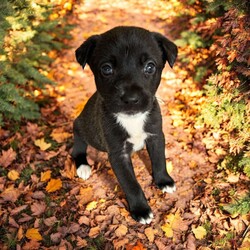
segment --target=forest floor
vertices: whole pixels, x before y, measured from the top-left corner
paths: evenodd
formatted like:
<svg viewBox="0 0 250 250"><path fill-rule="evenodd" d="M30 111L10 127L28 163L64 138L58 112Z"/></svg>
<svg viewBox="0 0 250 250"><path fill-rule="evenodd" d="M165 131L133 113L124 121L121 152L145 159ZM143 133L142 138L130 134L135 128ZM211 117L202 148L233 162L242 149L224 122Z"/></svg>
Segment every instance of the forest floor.
<svg viewBox="0 0 250 250"><path fill-rule="evenodd" d="M195 120L205 96L193 82L181 80L181 72L168 67L164 70L160 87L157 94L161 107L163 119L163 129L166 140L166 160L168 170L176 182L177 190L174 194L164 194L154 186L150 172L150 164L146 149L133 156L133 163L137 178L143 189L154 214L154 219L150 225L143 225L136 222L129 215L125 198L109 165L106 154L97 152L93 149L89 148L89 162L92 166L93 173L86 182L76 177L75 168L70 157L73 142L72 127L73 121L82 109L87 100L95 92L94 78L88 66L83 70L76 61L74 52L86 38L94 34L101 33L115 26L122 25L140 26L163 34L172 39L166 23L167 13L172 11L170 6L163 2L155 0L144 1L96 0L86 0L75 5L68 19L75 27L72 31L72 40L67 44L71 47L55 54L49 77L58 83L54 86L48 86L49 99L41 100L42 119L37 123L26 123L15 133L1 129L0 136L5 146L9 144L13 147L1 153L0 162L4 169L1 173L0 182L0 214L1 218L0 249L143 249L198 249L202 250L215 249L250 249L249 230L249 216L229 215L223 208L231 199L232 193L242 194L248 190L249 182L241 175L214 171L216 164L225 154L222 148L215 149L220 139L220 134L207 130ZM240 180L241 186L236 185Z"/></svg>

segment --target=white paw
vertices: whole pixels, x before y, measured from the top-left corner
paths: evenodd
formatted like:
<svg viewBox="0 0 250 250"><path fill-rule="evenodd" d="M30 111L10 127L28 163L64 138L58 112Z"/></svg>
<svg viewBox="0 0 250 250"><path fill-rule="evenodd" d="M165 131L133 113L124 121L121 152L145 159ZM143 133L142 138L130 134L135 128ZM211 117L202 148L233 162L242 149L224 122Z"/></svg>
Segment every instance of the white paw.
<svg viewBox="0 0 250 250"><path fill-rule="evenodd" d="M141 218L139 221L139 223L144 224L150 224L153 218L153 213L151 212L148 217L144 218Z"/></svg>
<svg viewBox="0 0 250 250"><path fill-rule="evenodd" d="M81 179L86 180L90 177L91 173L91 167L88 165L82 165L84 164L81 165L78 167L76 172L77 172L78 177L83 178Z"/></svg>
<svg viewBox="0 0 250 250"><path fill-rule="evenodd" d="M165 192L170 193L174 193L176 190L176 186L174 185L172 186L164 186L166 187L162 188L162 192L165 193Z"/></svg>

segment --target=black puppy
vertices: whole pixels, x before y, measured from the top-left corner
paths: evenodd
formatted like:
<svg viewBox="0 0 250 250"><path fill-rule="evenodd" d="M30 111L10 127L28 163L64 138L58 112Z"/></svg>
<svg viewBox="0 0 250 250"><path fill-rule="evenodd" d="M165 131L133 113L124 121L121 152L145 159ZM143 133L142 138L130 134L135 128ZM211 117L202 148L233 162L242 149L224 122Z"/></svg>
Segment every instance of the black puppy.
<svg viewBox="0 0 250 250"><path fill-rule="evenodd" d="M136 179L131 160L131 153L140 150L146 145L152 164L154 182L162 191L171 193L175 191L175 185L173 180L166 171L165 154L165 141L162 129L162 120L159 106L155 94L161 79L161 73L166 62L172 67L177 57L177 48L175 44L160 34L136 27L117 27L100 35L90 36L76 51L76 59L83 68L88 63L94 75L96 84L97 90L89 100L84 109L74 123L74 145L72 155L77 167L77 175L84 179L88 179L92 171L86 160L86 149L88 144L99 150L108 152L109 159L113 170L122 188L126 195L131 215L134 219L144 224L151 222L153 215L142 190Z"/></svg>

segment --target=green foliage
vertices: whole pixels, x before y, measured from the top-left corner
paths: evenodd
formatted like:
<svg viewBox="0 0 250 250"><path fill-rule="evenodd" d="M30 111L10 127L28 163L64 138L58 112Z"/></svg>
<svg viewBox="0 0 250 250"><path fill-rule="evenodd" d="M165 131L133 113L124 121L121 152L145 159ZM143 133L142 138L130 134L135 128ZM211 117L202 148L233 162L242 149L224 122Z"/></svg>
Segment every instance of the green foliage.
<svg viewBox="0 0 250 250"><path fill-rule="evenodd" d="M237 200L235 201L237 202L227 205L223 206L223 209L230 213L231 214L242 214L240 215L248 214L250 211L250 193L247 194L247 195Z"/></svg>
<svg viewBox="0 0 250 250"><path fill-rule="evenodd" d="M33 94L35 90L40 90L44 88L46 84L53 84L53 82L42 73L48 71L48 65L53 61L47 54L52 50L59 50L66 47L61 40L70 38L68 32L71 28L63 19L59 18L55 20L51 20L50 15L53 9L49 1L45 0L40 0L36 1L26 0L21 1L19 0L2 0L0 4L1 11L0 14L0 105L0 125L4 125L7 120L12 120L19 121L23 118L28 119L37 119L39 116L39 108L36 102Z"/></svg>
<svg viewBox="0 0 250 250"><path fill-rule="evenodd" d="M233 171L244 173L250 178L250 112L249 93L250 89L249 80L249 32L250 28L249 15L250 8L249 1L245 0L227 1L214 0L210 1L206 0L191 1L187 0L179 0L185 9L185 24L184 30L180 33L180 37L177 41L179 46L182 46L180 52L181 68L185 68L187 72L186 78L192 77L195 82L204 87L204 93L208 96L207 101L202 107L201 114L199 118L199 122L205 123L207 127L219 131L223 134L224 148L227 152L225 158L218 164L218 168L223 169L229 169ZM177 22L183 23L183 17L177 15Z"/></svg>

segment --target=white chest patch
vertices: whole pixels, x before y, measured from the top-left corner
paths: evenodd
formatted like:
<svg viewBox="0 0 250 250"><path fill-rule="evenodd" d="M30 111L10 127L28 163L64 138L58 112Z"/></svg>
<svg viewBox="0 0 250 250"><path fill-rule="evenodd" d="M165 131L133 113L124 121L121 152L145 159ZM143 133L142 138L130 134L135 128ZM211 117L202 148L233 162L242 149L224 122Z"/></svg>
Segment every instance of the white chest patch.
<svg viewBox="0 0 250 250"><path fill-rule="evenodd" d="M144 125L147 118L148 112L143 112L145 113L140 113L133 115L127 115L122 113L118 113L116 116L118 123L126 130L130 137L126 140L132 144L133 144L133 151L137 151L143 148L144 147L145 141L148 135L147 134L144 130Z"/></svg>

